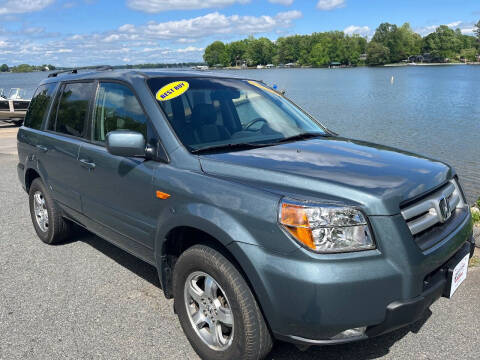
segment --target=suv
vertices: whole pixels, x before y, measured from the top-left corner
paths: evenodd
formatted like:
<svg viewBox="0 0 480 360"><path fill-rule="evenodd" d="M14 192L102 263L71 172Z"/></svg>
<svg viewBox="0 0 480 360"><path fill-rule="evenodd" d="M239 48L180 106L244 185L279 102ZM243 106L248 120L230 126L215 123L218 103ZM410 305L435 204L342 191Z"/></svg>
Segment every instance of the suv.
<svg viewBox="0 0 480 360"><path fill-rule="evenodd" d="M453 169L441 162L379 145L343 138L330 131L278 92L258 81L190 72L104 71L86 73L54 74L40 84L32 100L24 125L18 132L18 176L29 197L31 217L39 239L51 245L68 237L74 222L156 267L166 298L175 298L174 307L185 333L196 352L204 359L261 359L271 350L273 338L302 346L345 343L380 335L416 321L435 300L442 296L450 297L467 275L468 258L473 254L472 220L466 200Z"/></svg>

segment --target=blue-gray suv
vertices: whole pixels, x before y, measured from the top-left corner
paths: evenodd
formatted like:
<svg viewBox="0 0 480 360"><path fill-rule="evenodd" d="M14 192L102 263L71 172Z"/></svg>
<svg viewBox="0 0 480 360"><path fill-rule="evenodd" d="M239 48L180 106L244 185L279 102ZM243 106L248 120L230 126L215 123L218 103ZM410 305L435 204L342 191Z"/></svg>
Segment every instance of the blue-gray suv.
<svg viewBox="0 0 480 360"><path fill-rule="evenodd" d="M331 131L279 93L262 82L203 73L118 71L104 68L88 73L73 71L51 74L37 89L18 137L18 176L29 197L31 217L39 239L50 245L66 239L78 224L157 268L165 297L175 299L174 307L183 328L195 351L204 359L261 359L270 352L274 338L302 346L344 343L380 335L416 321L438 297L451 297L467 275L468 261L473 254L472 219L455 170L442 162L379 145L343 138Z"/></svg>

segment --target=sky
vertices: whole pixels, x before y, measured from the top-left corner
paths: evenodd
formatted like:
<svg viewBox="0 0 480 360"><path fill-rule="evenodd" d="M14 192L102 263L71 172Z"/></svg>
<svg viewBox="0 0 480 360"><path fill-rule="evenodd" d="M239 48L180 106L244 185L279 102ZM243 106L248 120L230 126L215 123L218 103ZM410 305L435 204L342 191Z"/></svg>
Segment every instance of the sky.
<svg viewBox="0 0 480 360"><path fill-rule="evenodd" d="M379 23L386 22L400 25L408 21L414 30L423 35L430 33L439 25L446 24L453 28L460 28L464 34L472 34L473 24L480 20L480 0L256 0L0 0L0 63L6 63L11 66L25 63L37 65L44 64L53 64L57 66L78 66L108 64L113 65L151 63L193 62L202 61L203 50L208 44L216 40L227 42L242 39L251 35L256 37L265 36L273 40L283 36L335 30L342 30L349 34L357 33L363 36L371 37Z"/></svg>

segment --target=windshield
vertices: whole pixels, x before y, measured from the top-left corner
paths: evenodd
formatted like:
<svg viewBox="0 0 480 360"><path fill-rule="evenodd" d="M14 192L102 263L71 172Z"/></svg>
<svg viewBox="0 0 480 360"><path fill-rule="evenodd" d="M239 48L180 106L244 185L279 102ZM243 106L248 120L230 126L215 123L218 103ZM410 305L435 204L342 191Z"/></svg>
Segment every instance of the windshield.
<svg viewBox="0 0 480 360"><path fill-rule="evenodd" d="M211 148L232 148L232 145L243 144L264 146L296 138L306 134L321 136L327 134L323 127L278 93L258 82L245 80L205 78L153 78L148 80L148 85L180 140L190 151L197 152L202 149Z"/></svg>

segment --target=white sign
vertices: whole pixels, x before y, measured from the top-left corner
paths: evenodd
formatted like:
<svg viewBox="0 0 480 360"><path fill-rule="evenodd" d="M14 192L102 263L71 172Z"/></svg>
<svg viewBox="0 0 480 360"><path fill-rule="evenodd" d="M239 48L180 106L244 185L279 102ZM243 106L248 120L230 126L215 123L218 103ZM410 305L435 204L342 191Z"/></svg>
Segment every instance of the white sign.
<svg viewBox="0 0 480 360"><path fill-rule="evenodd" d="M466 278L468 270L469 258L469 254L467 254L456 266L453 271L452 278L450 297L453 295L460 285Z"/></svg>

